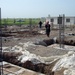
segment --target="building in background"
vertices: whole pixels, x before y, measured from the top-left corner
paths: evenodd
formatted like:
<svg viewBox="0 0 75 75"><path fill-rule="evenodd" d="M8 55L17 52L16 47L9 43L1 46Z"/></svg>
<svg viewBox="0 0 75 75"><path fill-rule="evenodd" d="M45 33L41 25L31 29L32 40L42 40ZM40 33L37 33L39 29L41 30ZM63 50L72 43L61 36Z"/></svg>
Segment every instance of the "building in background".
<svg viewBox="0 0 75 75"><path fill-rule="evenodd" d="M68 26L71 25L75 25L75 17L71 17L73 16L69 17L71 16L65 16L65 20L64 24ZM53 25L58 25L58 17L48 17L47 16L46 21L50 21L48 22L55 24Z"/></svg>

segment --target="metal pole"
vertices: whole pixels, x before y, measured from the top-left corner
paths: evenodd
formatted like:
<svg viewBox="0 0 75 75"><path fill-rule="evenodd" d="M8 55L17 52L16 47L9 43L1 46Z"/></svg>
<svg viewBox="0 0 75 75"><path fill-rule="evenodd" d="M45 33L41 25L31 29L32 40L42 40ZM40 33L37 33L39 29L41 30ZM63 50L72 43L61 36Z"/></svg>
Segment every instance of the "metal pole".
<svg viewBox="0 0 75 75"><path fill-rule="evenodd" d="M2 51L2 34L1 21L1 7L0 10L0 54L1 52L0 61L0 75L3 75L3 57L2 54L3 56Z"/></svg>
<svg viewBox="0 0 75 75"><path fill-rule="evenodd" d="M63 14L62 18L59 14L59 40L60 48L64 48L64 26L65 16Z"/></svg>
<svg viewBox="0 0 75 75"><path fill-rule="evenodd" d="M64 27L65 23L64 25L65 21L65 15L63 13L63 15L62 22L63 20L62 25L62 39L61 37L62 41L62 48L64 48L64 37L65 39L64 34Z"/></svg>
<svg viewBox="0 0 75 75"><path fill-rule="evenodd" d="M61 27L60 18L61 16L59 14L59 43L61 49Z"/></svg>

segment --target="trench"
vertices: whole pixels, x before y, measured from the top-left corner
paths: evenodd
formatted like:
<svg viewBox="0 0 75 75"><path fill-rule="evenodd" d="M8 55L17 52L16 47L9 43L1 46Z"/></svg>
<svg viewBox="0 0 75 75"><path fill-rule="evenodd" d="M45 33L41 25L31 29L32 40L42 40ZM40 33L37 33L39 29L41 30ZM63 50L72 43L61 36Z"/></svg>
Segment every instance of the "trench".
<svg viewBox="0 0 75 75"><path fill-rule="evenodd" d="M39 43L34 43L37 45L42 45L47 47L47 46L57 43L55 44L60 44L60 43L59 39L56 39L56 41L53 39L47 39L49 40L46 39L42 41L39 41ZM75 40L64 40L63 44L62 42L61 44L72 46L75 46Z"/></svg>
<svg viewBox="0 0 75 75"><path fill-rule="evenodd" d="M3 56L3 60L7 62L11 63L15 65L17 65L21 67L25 68L38 72L48 75L54 75L54 72L52 70L53 65L57 62L55 60L55 62L51 64L47 64L43 63L33 64L33 62L29 61L27 61L23 63L20 63L22 62L18 60L17 57L23 54L20 53L10 52L3 52L3 54L2 56L0 52L0 57Z"/></svg>
<svg viewBox="0 0 75 75"><path fill-rule="evenodd" d="M28 37L32 36L32 37L37 35L41 35L40 32L39 34L37 30L31 30L33 31L27 30L23 30L25 31L5 31L1 33L0 34L1 37L11 37L12 36L17 37L15 36L21 37L25 37L21 35L24 34L26 38L28 35Z"/></svg>
<svg viewBox="0 0 75 75"><path fill-rule="evenodd" d="M75 46L75 40L64 40L63 44L66 45ZM61 42L58 40L56 40L56 43L59 44Z"/></svg>
<svg viewBox="0 0 75 75"><path fill-rule="evenodd" d="M33 36L31 37L38 35L42 35L36 31L31 31L25 30L27 31L21 31L11 32L7 32L0 34L1 37L9 37L14 36L15 37L17 35L20 37L22 37L24 36L20 35L25 33L25 36L24 37L28 37L26 36L30 37ZM44 39L43 41L39 41L39 43L35 43L33 44L39 45L48 46L54 44L54 43L59 44L60 44L60 43L59 39L56 39L56 41L53 39ZM63 44L66 45L68 45L75 46L75 40L64 40ZM74 36L75 34L70 34L68 35ZM16 32L17 34L15 34Z"/></svg>

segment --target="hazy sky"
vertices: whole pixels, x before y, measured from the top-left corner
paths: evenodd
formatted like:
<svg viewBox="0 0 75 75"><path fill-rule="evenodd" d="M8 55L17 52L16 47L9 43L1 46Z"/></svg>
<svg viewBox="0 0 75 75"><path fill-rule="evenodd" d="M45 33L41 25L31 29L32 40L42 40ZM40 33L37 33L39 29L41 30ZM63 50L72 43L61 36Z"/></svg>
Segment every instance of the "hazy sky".
<svg viewBox="0 0 75 75"><path fill-rule="evenodd" d="M47 17L49 13L51 17L52 16L59 16L59 14L65 14L67 16L75 16L75 0L0 0L0 5L2 16L2 18L8 18L6 17L11 18L36 18L40 17L38 18L43 17Z"/></svg>

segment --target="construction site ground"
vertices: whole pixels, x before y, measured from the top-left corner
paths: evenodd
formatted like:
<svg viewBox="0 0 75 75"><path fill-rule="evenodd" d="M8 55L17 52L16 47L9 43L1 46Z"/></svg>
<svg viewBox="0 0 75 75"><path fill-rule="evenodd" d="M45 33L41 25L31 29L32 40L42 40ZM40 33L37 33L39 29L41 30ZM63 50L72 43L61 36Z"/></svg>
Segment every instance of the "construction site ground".
<svg viewBox="0 0 75 75"><path fill-rule="evenodd" d="M9 36L7 38L7 36L3 37L2 42L2 46L5 47L18 45L20 42L24 43L30 41L34 42L39 41L41 41L45 39L47 40L48 39L52 39L56 37L57 38L59 38L59 31L60 30L56 29L51 30L50 37L47 37L45 33L43 32L45 32L45 28L39 29L40 28L36 28L30 31L31 30L27 31L25 30L27 29L23 29L23 31L18 31L18 33L12 31L16 30L15 29L14 27L11 31L11 29L7 30L7 32L10 31L10 33L8 33L12 35L7 35ZM55 49L57 48L53 47L57 45L51 46L47 46L47 47L40 45L36 47L35 48L31 47L27 49L28 51L37 55L39 55L43 57L48 57L52 56L63 55L67 53L69 51L67 50ZM3 72L6 74L8 74L8 72L13 74L16 75L44 75L42 74L41 74L28 70L24 68L22 68L23 72L19 74L15 74L19 72L16 72L22 69L21 68L17 66L11 66L13 65L9 63L8 65L4 65L3 71L4 70ZM75 36L73 35L74 36L70 35L66 35L68 34L73 33L75 34L75 30L73 28L72 31L69 27L68 29L65 29L64 34L66 34L65 38L67 40L75 40ZM63 68L62 71L58 72L57 72L53 75L63 75L63 73L61 73L65 70ZM37 33L37 31L40 32L42 31L42 33Z"/></svg>

